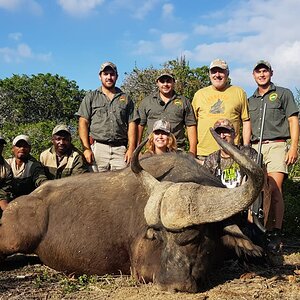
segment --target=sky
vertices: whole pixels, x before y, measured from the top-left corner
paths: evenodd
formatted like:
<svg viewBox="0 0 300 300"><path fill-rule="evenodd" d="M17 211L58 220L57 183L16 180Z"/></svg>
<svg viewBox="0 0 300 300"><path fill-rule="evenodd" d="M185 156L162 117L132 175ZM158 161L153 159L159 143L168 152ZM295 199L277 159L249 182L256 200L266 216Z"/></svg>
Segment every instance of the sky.
<svg viewBox="0 0 300 300"><path fill-rule="evenodd" d="M232 84L242 86L250 97L256 86L252 76L252 70L256 61L264 59L270 62L274 71L272 80L275 84L290 88L295 94L300 87L300 25L299 20L300 0L251 0L247 1L177 0L45 0L0 0L0 79L10 77L14 74L27 75L42 73L57 74L71 80L75 80L82 90L96 89L99 85L98 72L100 64L105 61L112 61L117 65L119 74L118 85L121 85L126 73L130 73L135 66L141 69L152 67L161 69L163 63L184 56L192 68L209 65L211 60L218 58L226 60L229 65Z"/></svg>

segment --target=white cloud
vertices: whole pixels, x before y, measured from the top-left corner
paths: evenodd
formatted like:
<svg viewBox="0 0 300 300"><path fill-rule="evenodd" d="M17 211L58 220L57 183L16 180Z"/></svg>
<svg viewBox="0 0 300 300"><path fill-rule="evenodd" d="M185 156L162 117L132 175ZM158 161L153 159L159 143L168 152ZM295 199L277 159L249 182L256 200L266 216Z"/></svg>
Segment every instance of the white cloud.
<svg viewBox="0 0 300 300"><path fill-rule="evenodd" d="M160 41L163 48L168 49L181 50L184 42L188 37L187 34L179 33L165 33L161 35Z"/></svg>
<svg viewBox="0 0 300 300"><path fill-rule="evenodd" d="M168 3L166 4L164 4L162 8L162 17L168 19L172 19L173 17L174 6L172 4Z"/></svg>
<svg viewBox="0 0 300 300"><path fill-rule="evenodd" d="M30 47L30 46L24 43L23 43L16 45L16 48L10 48L8 47L0 48L0 60L2 60L7 63L19 63L26 60L48 61L51 59L52 55L51 53L34 53Z"/></svg>
<svg viewBox="0 0 300 300"><path fill-rule="evenodd" d="M136 8L133 14L134 17L138 19L144 19L147 14L154 9L154 7L161 1L159 0L147 0L145 1L141 1L137 2Z"/></svg>
<svg viewBox="0 0 300 300"><path fill-rule="evenodd" d="M10 38L8 39L11 39L15 41L19 41L21 39L22 35L22 33L18 32L14 32L16 33L10 33L8 37Z"/></svg>
<svg viewBox="0 0 300 300"><path fill-rule="evenodd" d="M43 12L42 6L36 1L34 0L0 0L0 8L1 8L12 11L23 10L29 11L33 14L37 15L41 15Z"/></svg>
<svg viewBox="0 0 300 300"><path fill-rule="evenodd" d="M133 54L138 55L148 55L154 53L155 48L155 44L153 42L142 40L140 40L136 45L134 51L132 51Z"/></svg>
<svg viewBox="0 0 300 300"><path fill-rule="evenodd" d="M99 6L105 1L103 0L57 0L58 4L68 13L75 16L83 16L88 14L94 9L98 6Z"/></svg>
<svg viewBox="0 0 300 300"><path fill-rule="evenodd" d="M214 25L210 26L199 23L195 26L194 33L201 40L206 40L206 43L201 43L197 45L192 49L186 49L185 53L190 60L208 65L213 58L220 57L226 59L231 67L231 76L235 80L232 82L247 86L253 86L253 80L251 75L253 64L260 59L267 59L272 63L274 70L273 81L281 85L285 85L293 89L299 84L300 70L300 42L299 27L296 22L300 9L300 2L297 0L254 0L250 1L241 1L233 7L227 7L225 11L220 10L215 16L211 16L210 22ZM226 19L222 19L222 15L226 15Z"/></svg>

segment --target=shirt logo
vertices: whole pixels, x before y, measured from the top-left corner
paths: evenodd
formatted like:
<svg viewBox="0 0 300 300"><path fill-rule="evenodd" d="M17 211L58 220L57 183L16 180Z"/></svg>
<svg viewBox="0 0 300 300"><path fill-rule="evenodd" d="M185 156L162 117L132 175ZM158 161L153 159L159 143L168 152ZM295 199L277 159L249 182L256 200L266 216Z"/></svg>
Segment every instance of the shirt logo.
<svg viewBox="0 0 300 300"><path fill-rule="evenodd" d="M273 102L274 101L278 98L278 94L276 93L271 93L269 96L269 100Z"/></svg>
<svg viewBox="0 0 300 300"><path fill-rule="evenodd" d="M174 105L179 106L177 107L182 107L183 105L182 100L180 99L175 99L174 101Z"/></svg>
<svg viewBox="0 0 300 300"><path fill-rule="evenodd" d="M223 101L220 99L219 98L215 104L211 106L210 111L211 114L219 114L224 113L225 108L224 110L224 108Z"/></svg>

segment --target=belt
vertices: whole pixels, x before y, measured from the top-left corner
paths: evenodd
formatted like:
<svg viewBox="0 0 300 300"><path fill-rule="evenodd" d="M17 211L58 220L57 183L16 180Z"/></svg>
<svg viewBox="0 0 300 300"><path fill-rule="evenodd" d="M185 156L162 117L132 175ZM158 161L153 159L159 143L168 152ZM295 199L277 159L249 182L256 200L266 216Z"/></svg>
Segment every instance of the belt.
<svg viewBox="0 0 300 300"><path fill-rule="evenodd" d="M272 140L264 140L263 139L262 144L266 144L278 142L286 142L286 140L284 139L274 139ZM252 144L257 144L260 142L258 141L253 141Z"/></svg>
<svg viewBox="0 0 300 300"><path fill-rule="evenodd" d="M99 143L111 146L112 147L116 147L125 146L126 148L126 143L122 141L115 141L111 142L96 140L97 143Z"/></svg>

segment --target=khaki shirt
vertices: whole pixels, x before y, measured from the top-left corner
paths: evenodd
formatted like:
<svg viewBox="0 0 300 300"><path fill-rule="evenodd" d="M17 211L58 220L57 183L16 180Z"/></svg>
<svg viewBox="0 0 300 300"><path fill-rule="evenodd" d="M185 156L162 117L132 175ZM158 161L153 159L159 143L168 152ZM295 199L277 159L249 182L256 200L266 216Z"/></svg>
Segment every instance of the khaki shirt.
<svg viewBox="0 0 300 300"><path fill-rule="evenodd" d="M88 172L88 167L83 158L81 154L73 148L69 154L64 156L60 162L58 162L55 150L53 146L52 147L42 152L40 156L40 161L44 167L47 178L51 180L53 179L57 179L74 175L82 174Z"/></svg>
<svg viewBox="0 0 300 300"><path fill-rule="evenodd" d="M13 197L17 197L23 195L29 194L30 193L44 182L47 180L44 170L41 164L36 159L31 156L27 159L20 168L17 167L15 157L7 159L7 161L11 168L13 173L12 187Z"/></svg>

